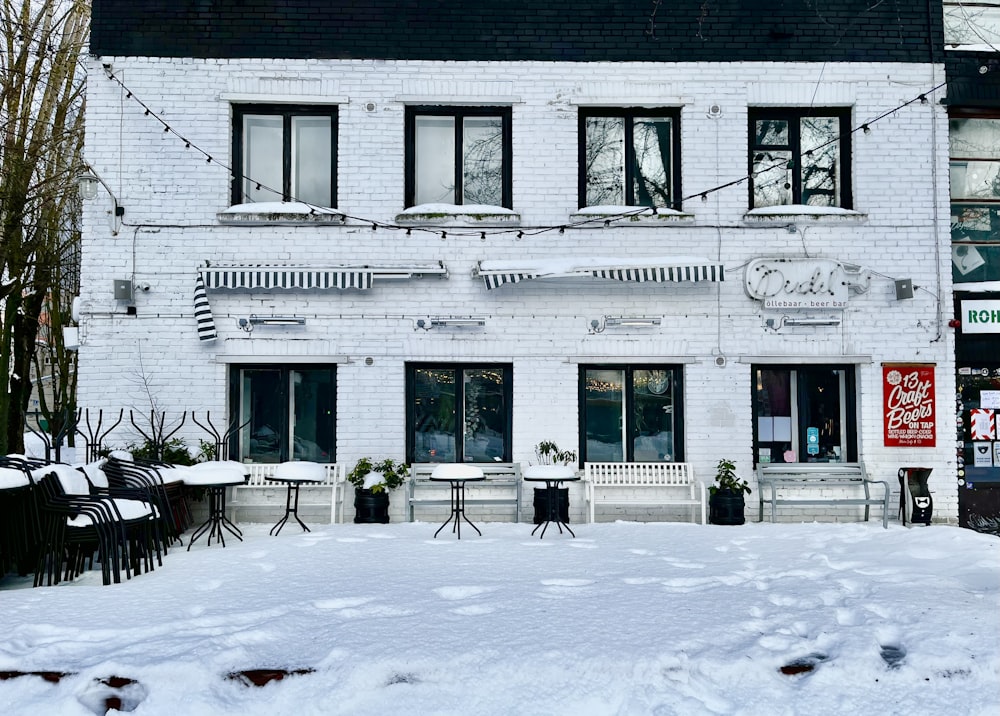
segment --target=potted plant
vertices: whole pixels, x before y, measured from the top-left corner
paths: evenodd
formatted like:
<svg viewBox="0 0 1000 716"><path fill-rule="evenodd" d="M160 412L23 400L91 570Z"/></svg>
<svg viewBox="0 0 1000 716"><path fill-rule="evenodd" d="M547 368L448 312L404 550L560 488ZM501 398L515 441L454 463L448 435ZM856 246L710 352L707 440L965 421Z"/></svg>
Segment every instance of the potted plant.
<svg viewBox="0 0 1000 716"><path fill-rule="evenodd" d="M722 458L717 465L716 484L709 487L710 496L709 503L709 520L712 524L723 525L740 525L745 523L745 510L744 495L751 492L748 482L737 475L734 462Z"/></svg>
<svg viewBox="0 0 1000 716"><path fill-rule="evenodd" d="M389 491L402 485L408 473L408 468L404 463L388 458L375 463L369 457L362 457L347 475L347 480L355 486L355 523L389 523Z"/></svg>
<svg viewBox="0 0 1000 716"><path fill-rule="evenodd" d="M577 461L576 451L562 450L552 441L542 441L535 446L535 453L538 463L525 469L525 477L544 478L573 477L574 469L570 466ZM554 491L557 504L557 511L550 506L550 491L545 488L535 488L533 499L534 514L533 523L537 525L547 520L549 515L558 514L560 521L565 524L569 522L569 488L559 488Z"/></svg>

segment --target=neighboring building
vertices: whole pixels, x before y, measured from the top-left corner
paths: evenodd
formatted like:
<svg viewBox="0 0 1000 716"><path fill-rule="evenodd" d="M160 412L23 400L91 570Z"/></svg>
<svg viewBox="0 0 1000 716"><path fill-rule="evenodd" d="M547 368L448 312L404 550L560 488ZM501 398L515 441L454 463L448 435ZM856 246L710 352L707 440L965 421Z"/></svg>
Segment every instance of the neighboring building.
<svg viewBox="0 0 1000 716"><path fill-rule="evenodd" d="M758 461L864 461L872 475L897 487L899 466L931 466L936 518L956 519L952 292L941 4L830 2L579 2L567 7L520 1L192 3L93 2L86 155L125 211L109 228L102 205L88 203L84 241L79 404L84 407L207 412L239 425L230 456L260 463L294 458L351 463L364 454L427 461L530 461L541 439L578 451L580 460L687 461L709 483L720 458L731 458L748 478ZM191 295L198 279L206 286L200 336ZM818 519L856 518L840 510L796 513ZM900 391L904 377L922 385Z"/></svg>
<svg viewBox="0 0 1000 716"><path fill-rule="evenodd" d="M950 121L951 228L956 334L956 359L959 420L957 439L959 514L961 525L996 531L1000 528L1000 439L996 417L1000 412L1000 221L1000 0L980 0L975 3L945 0L945 58L948 81L947 103Z"/></svg>

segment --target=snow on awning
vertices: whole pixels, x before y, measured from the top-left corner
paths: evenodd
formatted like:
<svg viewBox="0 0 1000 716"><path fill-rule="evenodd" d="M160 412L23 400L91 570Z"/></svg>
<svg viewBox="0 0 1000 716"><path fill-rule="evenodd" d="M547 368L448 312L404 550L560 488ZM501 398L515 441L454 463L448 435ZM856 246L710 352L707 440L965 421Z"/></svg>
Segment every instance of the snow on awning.
<svg viewBox="0 0 1000 716"><path fill-rule="evenodd" d="M288 290L298 289L313 290L344 290L348 289L367 290L375 280L402 279L425 275L438 275L447 276L447 271L442 262L436 264L400 267L356 266L341 266L331 267L276 265L217 265L200 269L207 289Z"/></svg>
<svg viewBox="0 0 1000 716"><path fill-rule="evenodd" d="M483 279L487 289L494 289L504 284L539 278L568 278L591 277L621 281L644 282L720 282L724 280L724 268L722 264L699 258L676 257L662 258L655 257L639 259L601 258L583 258L513 262L503 261L480 261L475 274Z"/></svg>

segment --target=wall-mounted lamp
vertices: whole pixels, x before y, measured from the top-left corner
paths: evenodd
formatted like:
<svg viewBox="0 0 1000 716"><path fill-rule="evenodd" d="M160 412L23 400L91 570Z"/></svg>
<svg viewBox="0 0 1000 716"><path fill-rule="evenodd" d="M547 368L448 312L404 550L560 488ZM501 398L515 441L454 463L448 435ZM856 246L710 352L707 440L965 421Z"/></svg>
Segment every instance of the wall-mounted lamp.
<svg viewBox="0 0 1000 716"><path fill-rule="evenodd" d="M239 327L246 332L252 331L254 326L262 325L265 326L285 326L304 325L306 321L305 317L291 316L262 316L250 315L249 318L240 318L238 322Z"/></svg>
<svg viewBox="0 0 1000 716"><path fill-rule="evenodd" d="M464 327L468 328L485 326L487 320L483 317L433 317L429 318L416 320L416 327L426 330L439 327Z"/></svg>
<svg viewBox="0 0 1000 716"><path fill-rule="evenodd" d="M119 204L118 200L114 193L92 168L88 166L87 171L77 177L77 182L79 193L82 199L89 200L96 198L99 192L99 187L103 187L112 200L112 209L108 212L113 235L117 235L122 223L122 218L125 213L125 208Z"/></svg>
<svg viewBox="0 0 1000 716"><path fill-rule="evenodd" d="M768 318L764 320L764 326L771 330L777 331L786 326L794 327L807 326L836 326L841 324L841 318L837 317L796 317L782 316L778 318Z"/></svg>
<svg viewBox="0 0 1000 716"><path fill-rule="evenodd" d="M604 323L606 327L655 327L661 325L661 317L632 316L621 316L617 317L609 316L604 316Z"/></svg>

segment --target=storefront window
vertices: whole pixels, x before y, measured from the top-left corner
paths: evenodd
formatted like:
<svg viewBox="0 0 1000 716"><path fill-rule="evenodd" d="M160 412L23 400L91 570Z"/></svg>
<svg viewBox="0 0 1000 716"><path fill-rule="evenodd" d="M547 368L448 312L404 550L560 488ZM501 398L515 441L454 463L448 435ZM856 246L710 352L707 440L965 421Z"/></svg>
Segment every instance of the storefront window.
<svg viewBox="0 0 1000 716"><path fill-rule="evenodd" d="M241 426L236 436L235 453L241 461L271 463L293 460L304 460L323 463L335 462L335 400L336 390L335 367L308 367L246 366L233 368L231 383L233 387L233 423Z"/></svg>
<svg viewBox="0 0 1000 716"><path fill-rule="evenodd" d="M964 283L1000 280L1000 118L984 116L965 115L955 110L950 119L950 167L952 255L953 279L955 283Z"/></svg>
<svg viewBox="0 0 1000 716"><path fill-rule="evenodd" d="M852 367L810 366L755 366L753 372L755 381L754 418L756 463L820 462L849 462L857 460L856 413L854 398L854 372Z"/></svg>
<svg viewBox="0 0 1000 716"><path fill-rule="evenodd" d="M584 436L582 461L607 461L670 462L683 460L681 425L681 369L675 366L581 367L581 429Z"/></svg>
<svg viewBox="0 0 1000 716"><path fill-rule="evenodd" d="M415 462L510 462L510 410L511 366L490 365L482 366L429 366L409 365L407 369L408 403L408 461Z"/></svg>

